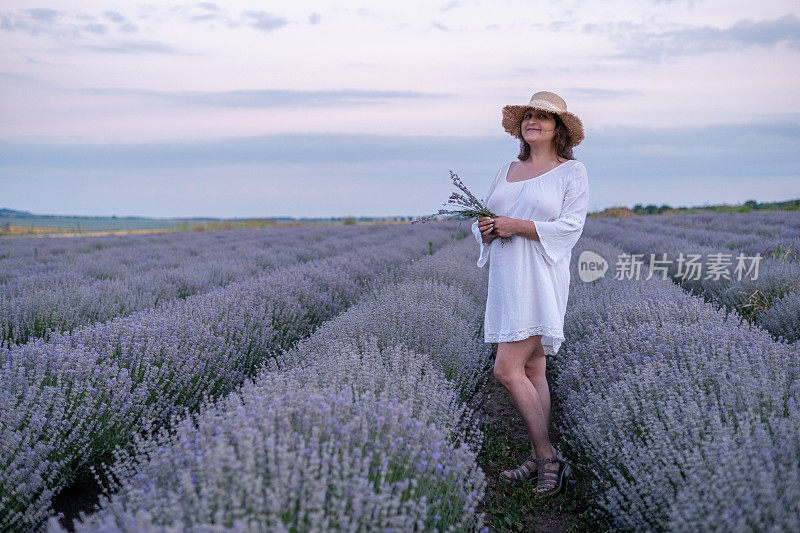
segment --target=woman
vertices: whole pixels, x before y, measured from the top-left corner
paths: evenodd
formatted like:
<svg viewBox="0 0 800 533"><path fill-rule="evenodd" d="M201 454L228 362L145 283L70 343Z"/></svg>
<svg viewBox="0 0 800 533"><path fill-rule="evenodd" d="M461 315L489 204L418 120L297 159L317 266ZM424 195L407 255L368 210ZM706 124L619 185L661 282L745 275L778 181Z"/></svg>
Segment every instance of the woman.
<svg viewBox="0 0 800 533"><path fill-rule="evenodd" d="M501 480L514 481L537 475L536 493L551 496L561 491L571 470L561 454L551 445L547 429L550 406L549 389L545 374L545 356L556 354L564 338L563 325L569 287L571 250L581 235L588 205L588 183L585 166L573 158L572 149L585 138L580 118L568 111L565 101L553 92L536 92L527 105L510 105L503 108L502 125L508 133L520 139L519 162L506 163L500 168L489 189L485 204L495 213L503 213L494 218L481 217L471 226L480 246L479 268L490 258L489 283L484 328L485 342L499 343L493 373L506 389L524 421L531 439L531 455L519 468L501 473ZM496 242L496 237L512 237L510 242Z"/></svg>

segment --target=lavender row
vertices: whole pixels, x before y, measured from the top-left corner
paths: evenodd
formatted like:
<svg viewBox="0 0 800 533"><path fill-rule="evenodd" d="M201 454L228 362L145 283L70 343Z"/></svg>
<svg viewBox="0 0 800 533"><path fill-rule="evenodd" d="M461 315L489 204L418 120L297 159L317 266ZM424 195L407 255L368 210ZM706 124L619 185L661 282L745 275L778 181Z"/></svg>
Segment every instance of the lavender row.
<svg viewBox="0 0 800 533"><path fill-rule="evenodd" d="M645 264L649 263L652 253L655 260L666 259L671 262L668 266L667 275L689 291L703 296L730 311L734 311L768 329L777 340L781 335L785 341L794 342L800 338L800 331L790 319L793 311L797 311L793 299L786 300L778 307L784 312L774 312L768 320L764 313L785 296L800 292L800 262L787 258L770 258L760 261L757 272L744 270L740 274L734 274L737 263L736 258L740 250L698 243L698 239L692 238L690 229L684 230L686 235L682 237L669 232L657 231L657 227L642 226L637 229L637 225L608 219L588 219L583 232L588 237L608 242L618 246L628 254L642 254ZM682 254L699 254L701 258L697 279L679 276L677 258ZM727 270L730 279L715 275L709 270L708 259L715 254L730 254L731 264ZM749 269L751 262L746 261L744 266ZM608 258L615 263L617 256Z"/></svg>
<svg viewBox="0 0 800 533"><path fill-rule="evenodd" d="M478 530L483 519L475 510L485 491L485 478L475 459L482 437L471 410L462 403L491 365L491 351L479 336L486 285L485 272L470 268L475 244L464 240L397 273L398 281L387 283L286 352L240 390L219 401L207 404L199 415L176 422L176 431L138 440L134 453L121 453L111 472L118 483L110 500L104 497L101 511L76 524L76 531L166 531L171 530L306 531L461 531ZM61 530L55 520L50 520L52 530Z"/></svg>
<svg viewBox="0 0 800 533"><path fill-rule="evenodd" d="M38 240L28 238L29 242L9 241L12 247L0 263L0 341L19 343L38 337L47 339L52 332L69 331L77 327L152 308L163 302L206 292L234 281L252 277L269 270L339 254L353 247L365 246L393 238L402 229L397 226L369 226L339 227L299 227L283 229L269 228L219 231L197 234L135 236L126 247L118 238L90 238L70 247L49 243L35 256L27 251L29 247L42 245Z"/></svg>
<svg viewBox="0 0 800 533"><path fill-rule="evenodd" d="M220 249L227 246L231 251L250 244L269 245L274 242L279 243L292 236L311 243L356 228L365 231L388 226L361 226L305 225L301 226L242 228L234 230L216 230L197 232L171 232L144 234L94 236L65 238L61 237L11 238L0 237L1 258L23 267L4 273L4 277L24 278L55 268L68 268L70 261L82 256L93 256L100 262L106 255L126 257L128 253L137 255L137 250L145 257L161 253L168 254L172 249L183 250L191 254L204 254L206 248Z"/></svg>
<svg viewBox="0 0 800 533"><path fill-rule="evenodd" d="M797 438L800 417L800 353L796 348L773 340L765 331L749 325L735 314L727 314L663 280L617 280L607 277L588 284L574 279L565 324L565 344L555 363L554 397L558 399L563 432L578 469L590 474L591 490L599 496L597 502L615 529L668 531L793 531L800 528L800 443ZM575 249L615 251L584 237Z"/></svg>
<svg viewBox="0 0 800 533"><path fill-rule="evenodd" d="M716 213L675 215L663 217L666 225L700 228L708 230L724 232L736 235L747 235L751 234L760 236L764 243L771 242L775 244L784 244L787 248L793 241L795 245L793 250L797 251L796 246L800 237L800 211L766 211L735 214Z"/></svg>
<svg viewBox="0 0 800 533"><path fill-rule="evenodd" d="M629 229L641 232L667 234L691 241L702 246L719 247L744 252L750 255L760 254L770 258L783 257L793 261L800 260L797 253L800 248L800 229L795 225L800 225L800 212L776 213L777 217L767 218L758 213L731 215L719 214L716 221L714 217L706 215L698 219L696 215L669 215L636 217L623 219L599 218L598 222L611 225L622 231Z"/></svg>
<svg viewBox="0 0 800 533"><path fill-rule="evenodd" d="M280 266L270 257L273 251L284 250L293 242L306 247L343 233L345 227L326 227L258 228L202 232L117 236L108 236L62 239L52 238L0 239L0 266L0 294L9 298L18 296L30 290L62 280L88 283L106 279L129 279L152 269L177 268L189 263L205 260L215 262L232 255L243 254L251 257L259 271ZM368 227L358 227L360 233L368 233Z"/></svg>
<svg viewBox="0 0 800 533"><path fill-rule="evenodd" d="M0 401L8 407L0 421L0 529L36 527L48 514L51 498L71 482L78 470L101 460L113 447L129 443L146 419L160 425L176 414L196 409L206 396L214 398L235 388L263 361L290 347L324 321L350 306L384 275L408 261L452 241L449 230L434 226L423 228L409 226L395 232L396 240L266 274L197 296L101 324L80 328L70 334L55 334L50 342L39 340L0 351Z"/></svg>

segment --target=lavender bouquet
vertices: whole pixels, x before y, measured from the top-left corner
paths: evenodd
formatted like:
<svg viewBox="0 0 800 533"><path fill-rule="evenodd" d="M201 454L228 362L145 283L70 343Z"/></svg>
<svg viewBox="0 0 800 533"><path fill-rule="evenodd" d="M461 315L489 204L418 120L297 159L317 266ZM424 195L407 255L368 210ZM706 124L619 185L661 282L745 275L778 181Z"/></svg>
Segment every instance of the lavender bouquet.
<svg viewBox="0 0 800 533"><path fill-rule="evenodd" d="M451 205L461 207L458 209L440 209L437 213L421 217L412 221L411 223L424 222L444 216L444 218L454 218L459 217L472 218L476 218L485 216L493 218L497 217L485 204L485 203L474 196L463 183L458 176L450 170L450 176L455 186L465 194L460 194L457 192L452 193L448 201L443 206ZM501 237L501 244L512 240L512 237Z"/></svg>

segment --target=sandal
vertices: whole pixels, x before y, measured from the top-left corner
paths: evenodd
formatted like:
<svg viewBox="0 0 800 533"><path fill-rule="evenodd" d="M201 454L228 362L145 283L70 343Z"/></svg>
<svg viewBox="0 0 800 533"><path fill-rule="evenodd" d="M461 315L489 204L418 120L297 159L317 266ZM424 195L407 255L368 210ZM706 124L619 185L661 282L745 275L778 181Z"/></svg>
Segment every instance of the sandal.
<svg viewBox="0 0 800 533"><path fill-rule="evenodd" d="M534 490L534 494L543 497L551 497L556 495L565 488L567 479L571 474L571 469L568 463L564 459L554 455L553 457L544 459L537 459L537 467L538 473L537 486ZM557 463L558 468L554 470L546 466L550 463Z"/></svg>
<svg viewBox="0 0 800 533"><path fill-rule="evenodd" d="M505 482L512 483L533 477L535 477L538 469L536 456L531 455L516 469L502 471L499 476L500 480ZM554 447L556 451L556 457L560 460L564 460L564 459L560 451Z"/></svg>
<svg viewBox="0 0 800 533"><path fill-rule="evenodd" d="M532 455L527 458L521 466L515 469L502 471L499 477L501 481L511 483L532 477L534 476L537 470L537 459Z"/></svg>

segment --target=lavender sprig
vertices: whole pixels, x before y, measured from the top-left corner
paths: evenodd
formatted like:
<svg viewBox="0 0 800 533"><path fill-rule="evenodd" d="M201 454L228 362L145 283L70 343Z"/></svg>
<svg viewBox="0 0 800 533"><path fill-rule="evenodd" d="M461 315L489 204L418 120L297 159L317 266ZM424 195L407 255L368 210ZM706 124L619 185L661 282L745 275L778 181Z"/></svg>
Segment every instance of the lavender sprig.
<svg viewBox="0 0 800 533"><path fill-rule="evenodd" d="M411 221L412 224L437 219L443 214L447 218L463 217L470 218L489 217L494 218L498 217L486 205L483 201L474 196L455 173L451 169L450 174L451 179L456 187L467 195L465 196L457 192L453 192L446 203L442 204L445 208L449 204L454 206L461 207L461 209L439 209L437 213L420 217ZM500 237L501 241L501 245L512 240L512 237Z"/></svg>

